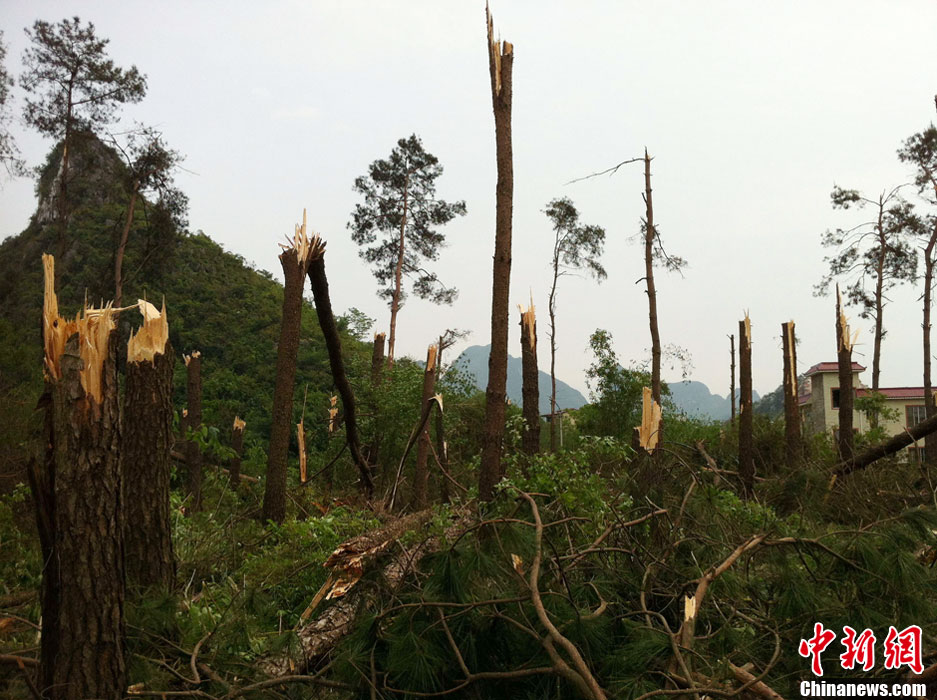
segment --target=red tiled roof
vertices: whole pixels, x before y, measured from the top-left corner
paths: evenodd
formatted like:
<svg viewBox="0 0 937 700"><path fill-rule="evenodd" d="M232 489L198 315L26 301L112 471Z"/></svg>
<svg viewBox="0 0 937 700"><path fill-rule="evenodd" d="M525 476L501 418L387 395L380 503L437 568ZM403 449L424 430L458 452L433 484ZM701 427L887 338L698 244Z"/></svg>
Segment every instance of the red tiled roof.
<svg viewBox="0 0 937 700"><path fill-rule="evenodd" d="M923 387L897 387L893 388L879 388L878 393L882 394L888 399L923 399L925 394ZM868 396L872 390L868 388L862 388L857 390L857 396Z"/></svg>
<svg viewBox="0 0 937 700"><path fill-rule="evenodd" d="M806 377L816 373L827 372L838 372L838 362L821 362L810 367L805 373ZM862 372L867 368L856 362L852 362L852 370Z"/></svg>

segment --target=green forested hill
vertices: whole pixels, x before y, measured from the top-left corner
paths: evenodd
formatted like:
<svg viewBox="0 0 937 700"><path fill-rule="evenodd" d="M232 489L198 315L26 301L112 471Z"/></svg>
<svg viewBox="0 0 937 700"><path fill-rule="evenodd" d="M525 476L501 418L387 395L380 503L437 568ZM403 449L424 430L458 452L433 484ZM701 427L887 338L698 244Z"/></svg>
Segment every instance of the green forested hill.
<svg viewBox="0 0 937 700"><path fill-rule="evenodd" d="M176 356L176 406L184 406L185 376L181 355L198 349L202 354L204 416L206 424L219 427L225 437L236 414L247 420L248 443L264 445L268 436L283 288L268 272L256 269L201 232L188 233L161 216L151 202L137 209L124 265L124 305L144 296L157 305L165 297L170 326L170 337ZM58 244L49 201L50 176L60 151L54 150L38 185L39 205L26 231L0 242L0 413L8 417L0 427L0 478L21 461L35 402L41 390L40 323L43 291L42 252L56 253ZM80 160L81 176L71 189L82 204L71 217L65 256L57 260L59 305L62 315L71 316L78 312L86 295L93 304L113 298L114 251L126 214L127 198L121 185L125 170L117 154L96 141ZM301 409L304 388L309 385L306 417L310 446L325 441L324 417L332 384L326 353L313 306L305 304L295 397L297 415ZM345 331L344 346L353 374L368 350ZM141 321L137 311L123 312L120 331L124 340ZM93 189L94 196L83 196L80 191ZM344 307L343 300L334 299L337 310Z"/></svg>

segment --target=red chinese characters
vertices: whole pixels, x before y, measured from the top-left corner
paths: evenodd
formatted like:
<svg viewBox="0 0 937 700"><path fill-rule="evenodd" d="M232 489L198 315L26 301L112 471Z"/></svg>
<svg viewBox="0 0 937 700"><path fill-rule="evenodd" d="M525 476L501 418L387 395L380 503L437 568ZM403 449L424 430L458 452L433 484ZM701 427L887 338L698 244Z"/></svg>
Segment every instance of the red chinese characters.
<svg viewBox="0 0 937 700"><path fill-rule="evenodd" d="M897 669L905 665L916 674L920 674L923 670L921 645L922 629L916 625L912 625L899 632L893 626L889 626L889 631L884 643L885 655L885 669Z"/></svg>
<svg viewBox="0 0 937 700"><path fill-rule="evenodd" d="M820 660L820 655L836 638L836 634L830 630L826 630L821 622L814 625L814 636L807 640L801 639L798 652L801 656L806 658L811 657L812 661L811 665L813 673L817 676L823 676L823 669Z"/></svg>

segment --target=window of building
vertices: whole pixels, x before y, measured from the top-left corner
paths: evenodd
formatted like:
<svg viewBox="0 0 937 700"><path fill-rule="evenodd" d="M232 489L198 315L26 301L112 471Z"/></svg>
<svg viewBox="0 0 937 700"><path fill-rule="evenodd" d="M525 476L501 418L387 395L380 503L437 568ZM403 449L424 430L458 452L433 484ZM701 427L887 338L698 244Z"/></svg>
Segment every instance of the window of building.
<svg viewBox="0 0 937 700"><path fill-rule="evenodd" d="M926 407L923 405L906 405L906 424L908 428L912 427L923 421L926 417Z"/></svg>

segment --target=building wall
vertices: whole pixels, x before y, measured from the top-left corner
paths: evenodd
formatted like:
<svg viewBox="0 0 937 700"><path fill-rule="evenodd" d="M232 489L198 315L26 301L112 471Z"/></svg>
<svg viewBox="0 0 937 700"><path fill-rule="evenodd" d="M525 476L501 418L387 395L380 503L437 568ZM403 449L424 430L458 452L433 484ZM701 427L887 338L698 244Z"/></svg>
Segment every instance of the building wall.
<svg viewBox="0 0 937 700"><path fill-rule="evenodd" d="M839 424L839 409L832 408L832 389L839 388L839 377L837 373L829 372L820 372L811 376L811 430L816 433L821 432L832 432ZM854 410L853 415L853 427L861 432L868 430L868 422L864 414ZM858 378L858 372L853 372L853 388L858 388L862 386Z"/></svg>

